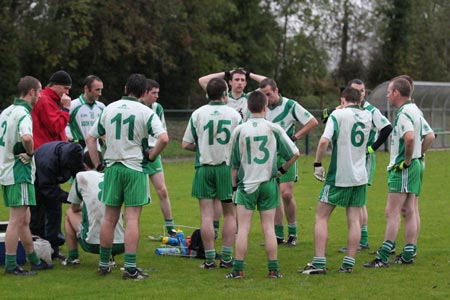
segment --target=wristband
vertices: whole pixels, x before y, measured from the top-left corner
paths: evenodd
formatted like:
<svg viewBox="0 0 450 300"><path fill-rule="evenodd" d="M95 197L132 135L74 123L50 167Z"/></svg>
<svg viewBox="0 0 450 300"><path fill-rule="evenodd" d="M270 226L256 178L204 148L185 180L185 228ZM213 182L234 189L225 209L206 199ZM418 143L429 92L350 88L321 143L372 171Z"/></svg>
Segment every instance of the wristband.
<svg viewBox="0 0 450 300"><path fill-rule="evenodd" d="M297 141L297 137L295 135L291 135L293 136L290 136L290 138L293 142Z"/></svg>
<svg viewBox="0 0 450 300"><path fill-rule="evenodd" d="M232 186L232 190L233 192L237 191L237 186Z"/></svg>
<svg viewBox="0 0 450 300"><path fill-rule="evenodd" d="M30 158L34 156L34 153L28 154L30 153L26 153Z"/></svg>
<svg viewBox="0 0 450 300"><path fill-rule="evenodd" d="M315 162L313 166L316 167L321 167L322 165L322 163L320 162Z"/></svg>
<svg viewBox="0 0 450 300"><path fill-rule="evenodd" d="M100 163L96 168L97 171L100 172L104 171L105 167L106 166L102 163Z"/></svg>
<svg viewBox="0 0 450 300"><path fill-rule="evenodd" d="M287 171L282 168L284 167L280 166L278 170L281 174L285 174Z"/></svg>
<svg viewBox="0 0 450 300"><path fill-rule="evenodd" d="M367 147L367 151L370 155L371 154L375 152L373 148L371 147L373 146L369 146Z"/></svg>

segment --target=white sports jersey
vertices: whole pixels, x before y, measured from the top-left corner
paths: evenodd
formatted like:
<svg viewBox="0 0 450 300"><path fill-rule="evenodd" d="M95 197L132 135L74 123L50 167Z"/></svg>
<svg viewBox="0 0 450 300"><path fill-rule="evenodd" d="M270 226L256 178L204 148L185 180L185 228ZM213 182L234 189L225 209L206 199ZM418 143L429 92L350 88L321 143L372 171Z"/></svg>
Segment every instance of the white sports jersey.
<svg viewBox="0 0 450 300"><path fill-rule="evenodd" d="M240 114L244 121L247 119L248 113L248 108L247 104L248 96L250 94L244 93L238 98L233 98L231 90L229 93L228 91L228 96L227 105L233 108Z"/></svg>
<svg viewBox="0 0 450 300"><path fill-rule="evenodd" d="M161 121L163 125L164 129L166 129L166 125L165 120L163 107L159 103L155 102L150 107L157 115ZM150 135L149 135L148 139L148 143L149 147L154 147L156 144L156 139Z"/></svg>
<svg viewBox="0 0 450 300"><path fill-rule="evenodd" d="M364 101L363 108L371 112L372 116L373 124L374 126L371 131L368 143L368 145L372 145L376 140L378 136L379 131L385 127L386 126L391 124L387 118L383 115L381 114L380 110L366 101Z"/></svg>
<svg viewBox="0 0 450 300"><path fill-rule="evenodd" d="M87 232L87 236L83 237L89 244L100 244L100 229L104 218L105 210L105 205L100 201L103 190L103 182L104 174L94 171L78 172L69 192L68 202L76 204L80 204L83 203L82 210L82 221L80 224L80 233ZM121 213L114 232L114 243L124 243L124 234L123 217Z"/></svg>
<svg viewBox="0 0 450 300"><path fill-rule="evenodd" d="M366 169L366 154L367 144L372 126L372 114L367 110L362 109L356 105L352 105L344 108L333 111L329 118L323 133L322 138L326 138L332 142L332 156L325 182L327 184L339 187L346 187L357 186L367 184L368 181Z"/></svg>
<svg viewBox="0 0 450 300"><path fill-rule="evenodd" d="M230 140L232 131L242 122L241 116L233 109L221 101L211 101L206 105L202 106L193 112L183 137L183 141L192 144L196 144L196 161L195 166L206 165L219 165L227 161L228 151L228 144Z"/></svg>
<svg viewBox="0 0 450 300"><path fill-rule="evenodd" d="M137 98L124 96L122 99L108 105L103 111L101 115L89 132L90 135L96 138L99 138L106 133L106 151L104 157L108 167L117 162L122 163L129 168L143 173L143 140L146 141L150 135L156 138L161 134L166 132L161 122L156 114L148 107L138 102Z"/></svg>
<svg viewBox="0 0 450 300"><path fill-rule="evenodd" d="M288 136L292 136L295 132L295 123L299 122L303 125L307 124L310 120L314 118L311 114L298 103L294 100L283 97L280 94L280 99L278 105L274 107L269 107L267 112L266 119L272 122L280 125L286 132Z"/></svg>
<svg viewBox="0 0 450 300"><path fill-rule="evenodd" d="M247 122L238 126L233 132L229 149L230 153L229 165L233 168L238 170L238 181L246 193L252 193L258 188L260 184L266 182L276 176L278 170L277 163L277 155L283 157L286 161L292 158L294 154L298 152L296 145L291 140L282 128L278 125L262 118L250 118Z"/></svg>
<svg viewBox="0 0 450 300"><path fill-rule="evenodd" d="M408 101L400 107L397 112L394 123L394 127L391 140L390 161L387 169L390 170L395 165L402 162L405 158L404 153L405 150L403 137L406 132L413 131L414 133L414 147L412 157L412 159L419 158L422 156L422 137L428 133L433 131L425 120L421 111L413 102Z"/></svg>
<svg viewBox="0 0 450 300"><path fill-rule="evenodd" d="M20 183L34 183L35 175L35 163L33 158L30 164L23 164L17 156L17 154L26 152L22 144L22 138L24 135L28 135L32 136L32 128L31 105L23 99L15 98L14 100L14 104L5 109L0 116L0 184L5 186Z"/></svg>
<svg viewBox="0 0 450 300"><path fill-rule="evenodd" d="M98 118L105 107L105 106L102 102L96 101L92 104L88 104L82 93L79 98L76 99L71 102L70 113L70 118L69 123L71 135L74 141L84 141L90 129Z"/></svg>

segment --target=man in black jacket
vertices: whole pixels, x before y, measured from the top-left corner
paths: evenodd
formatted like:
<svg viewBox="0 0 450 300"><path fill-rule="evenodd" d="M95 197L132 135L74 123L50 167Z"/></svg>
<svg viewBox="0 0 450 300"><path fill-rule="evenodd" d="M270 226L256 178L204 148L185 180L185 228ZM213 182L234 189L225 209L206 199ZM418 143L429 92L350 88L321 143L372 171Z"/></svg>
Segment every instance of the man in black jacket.
<svg viewBox="0 0 450 300"><path fill-rule="evenodd" d="M67 182L72 177L74 178L78 172L84 170L82 162L82 157L83 151L81 146L76 143L62 142L59 141L46 143L37 149L34 156L36 165L36 179L35 183L36 199L36 206L31 208L31 218L30 227L32 234L37 235L49 241L53 250L52 258L57 258L64 259L63 255L59 253L59 248L65 241L64 235L61 231L62 211L62 203L67 203L68 192L62 190L60 184Z"/></svg>

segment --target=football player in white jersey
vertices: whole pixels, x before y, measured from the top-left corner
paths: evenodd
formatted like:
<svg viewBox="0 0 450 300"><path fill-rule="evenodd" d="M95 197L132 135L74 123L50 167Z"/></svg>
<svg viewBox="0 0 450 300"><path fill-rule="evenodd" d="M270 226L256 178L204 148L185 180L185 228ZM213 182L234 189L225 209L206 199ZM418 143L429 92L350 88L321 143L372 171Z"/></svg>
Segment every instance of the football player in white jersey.
<svg viewBox="0 0 450 300"><path fill-rule="evenodd" d="M351 273L355 264L355 258L360 238L360 211L366 200L366 191L368 179L365 165L367 144L372 126L372 114L360 106L361 101L360 92L352 87L348 87L341 93L341 108L334 111L330 116L318 145L314 167L314 177L324 183L320 193L316 212L314 233L315 253L313 260L304 269L298 271L304 274L326 274L326 246L328 238L328 220L337 205L346 208L348 234L347 243L347 251L339 271L343 273ZM322 165L322 159L331 141L332 147L331 159L327 176Z"/></svg>
<svg viewBox="0 0 450 300"><path fill-rule="evenodd" d="M280 125L286 132L294 142L306 136L312 129L318 125L318 122L314 116L305 109L297 102L291 99L281 96L276 83L273 79L267 78L260 82L260 89L268 98L268 110L266 115L266 119ZM282 200L281 205L277 208L275 216L275 230L277 237L278 244L284 243L284 230L283 221L285 212L288 225L288 239L284 244L289 247L296 246L297 240L297 222L296 217L297 207L293 192L293 187L298 178L297 164L293 164L285 174L279 178L280 190ZM301 129L296 130L295 126L297 122L303 125ZM283 164L283 159L280 157L279 164Z"/></svg>

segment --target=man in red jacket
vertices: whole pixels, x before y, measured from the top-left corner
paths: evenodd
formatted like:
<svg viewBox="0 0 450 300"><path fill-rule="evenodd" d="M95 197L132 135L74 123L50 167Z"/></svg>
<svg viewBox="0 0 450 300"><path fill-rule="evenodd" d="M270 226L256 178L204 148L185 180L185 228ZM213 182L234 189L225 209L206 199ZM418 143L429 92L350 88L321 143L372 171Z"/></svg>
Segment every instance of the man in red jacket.
<svg viewBox="0 0 450 300"><path fill-rule="evenodd" d="M72 80L70 76L67 72L61 70L54 73L50 78L49 83L41 93L41 96L32 110L34 146L35 150L43 144L53 141L66 141L67 139L65 129L69 121L69 111L71 103L71 100L68 94L72 84Z"/></svg>

